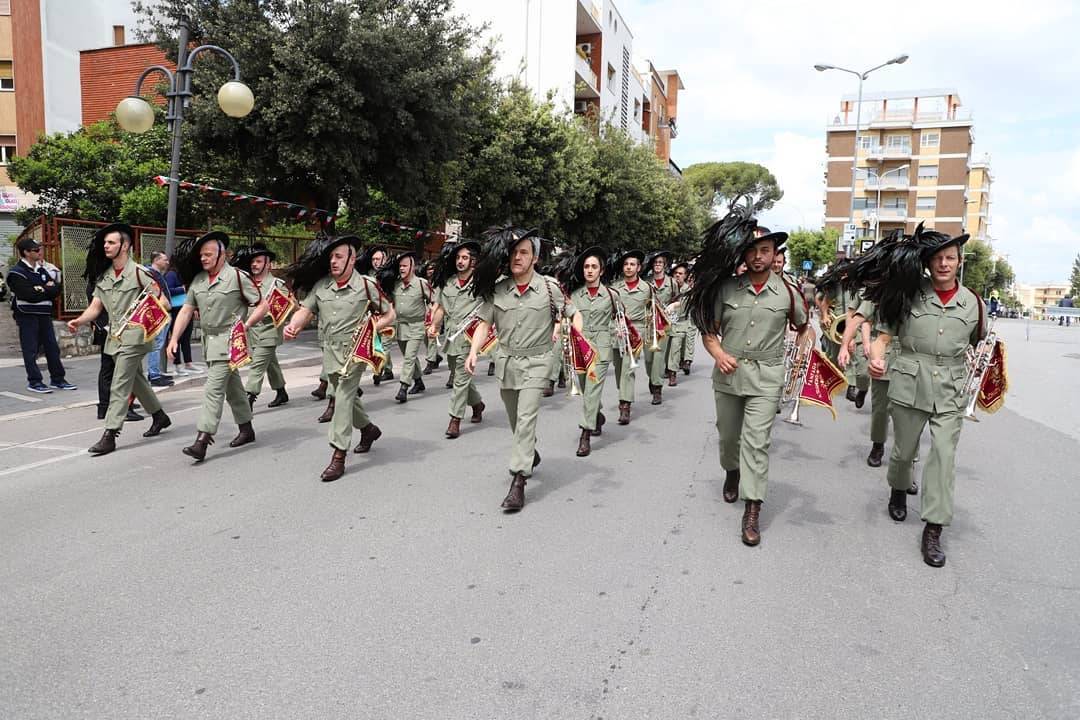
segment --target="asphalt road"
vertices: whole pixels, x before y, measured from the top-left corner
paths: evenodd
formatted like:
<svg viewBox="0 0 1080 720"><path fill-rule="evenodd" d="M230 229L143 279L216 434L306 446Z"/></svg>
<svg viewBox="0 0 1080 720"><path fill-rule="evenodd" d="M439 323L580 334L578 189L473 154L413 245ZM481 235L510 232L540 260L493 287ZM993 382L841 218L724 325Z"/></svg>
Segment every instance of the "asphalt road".
<svg viewBox="0 0 1080 720"><path fill-rule="evenodd" d="M869 413L844 402L835 423L824 409L803 409L803 428L777 423L761 547L748 549L739 542L740 507L723 504L709 378L701 359L657 409L642 400L628 429L609 423L588 459L575 458L577 401L560 395L544 402L539 447L544 459L527 489L529 504L518 516L500 513L510 435L493 379L480 378L489 411L480 427L465 423L459 440L446 440L445 369L430 378L427 394L397 407L392 387L365 387L369 410L385 434L366 457L350 454L347 476L330 485L317 480L330 455L317 405L307 397L318 368L297 366L287 372L294 400L281 409L256 408L256 445L228 450L234 427L227 419L206 463L194 467L179 450L193 438L200 390L188 385L162 394L176 424L155 441L139 438L144 423L126 427L117 453L94 460L84 451L101 433L90 407L0 420L0 717L7 718L1009 718L1080 718L1080 553L1076 384L1080 331L1039 326L1026 341L1023 323L1004 321L1016 404L965 428L959 454L955 524L944 533L948 564L938 571L922 564L916 512L900 525L887 518L884 470L865 466Z"/></svg>

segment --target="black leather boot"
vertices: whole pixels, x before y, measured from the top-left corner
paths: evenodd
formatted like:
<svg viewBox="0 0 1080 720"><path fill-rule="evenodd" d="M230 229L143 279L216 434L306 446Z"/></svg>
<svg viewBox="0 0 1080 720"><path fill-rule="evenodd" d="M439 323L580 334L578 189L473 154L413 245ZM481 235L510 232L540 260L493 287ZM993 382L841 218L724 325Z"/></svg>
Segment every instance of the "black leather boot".
<svg viewBox="0 0 1080 720"><path fill-rule="evenodd" d="M396 402L401 403L407 402L408 385L404 383L399 383L399 389L395 397Z"/></svg>
<svg viewBox="0 0 1080 720"><path fill-rule="evenodd" d="M521 510L525 503L524 494L524 490L526 483L525 477L520 473L516 473L512 479L509 491L502 502L501 508L509 512L516 512Z"/></svg>
<svg viewBox="0 0 1080 720"><path fill-rule="evenodd" d="M873 443L872 448L867 458L867 464L872 467L881 467L884 451L884 443Z"/></svg>
<svg viewBox="0 0 1080 720"><path fill-rule="evenodd" d="M158 410L152 414L152 423L149 429L143 433L143 437L154 437L160 434L161 431L171 426L171 420L164 410Z"/></svg>
<svg viewBox="0 0 1080 720"><path fill-rule="evenodd" d="M739 493L739 485L741 476L740 469L727 470L723 490L723 498L726 503L734 503L738 499Z"/></svg>
<svg viewBox="0 0 1080 720"><path fill-rule="evenodd" d="M204 460L209 445L213 444L214 440L211 434L199 431L197 435L195 442L190 446L183 448L182 452L200 462Z"/></svg>
<svg viewBox="0 0 1080 720"><path fill-rule="evenodd" d="M409 389L408 394L414 395L419 394L425 392L426 388L421 378L417 378L414 382L413 386Z"/></svg>
<svg viewBox="0 0 1080 720"><path fill-rule="evenodd" d="M249 403L249 409L253 409L255 402L257 398L257 394L248 392L247 395Z"/></svg>
<svg viewBox="0 0 1080 720"><path fill-rule="evenodd" d="M254 442L256 438L253 428L251 421L239 424L239 432L229 444L230 447L235 448Z"/></svg>
<svg viewBox="0 0 1080 720"><path fill-rule="evenodd" d="M276 391L275 398L268 403L268 407L274 408L288 403L289 397L284 386Z"/></svg>
<svg viewBox="0 0 1080 720"><path fill-rule="evenodd" d="M120 430L110 430L106 429L97 443L96 443L87 450L93 455L98 456L108 454L116 450L116 445L115 439L119 434Z"/></svg>
<svg viewBox="0 0 1080 720"><path fill-rule="evenodd" d="M335 409L335 398L331 396L327 407L321 415L317 418L317 422L322 423L326 423L332 420Z"/></svg>
<svg viewBox="0 0 1080 720"><path fill-rule="evenodd" d="M889 515L894 521L903 522L906 518L907 513L906 496L906 491L893 489L892 488L888 505L888 511Z"/></svg>
<svg viewBox="0 0 1080 720"><path fill-rule="evenodd" d="M326 397L326 393L328 382L322 379L316 389L310 393L312 397L317 400L324 400Z"/></svg>
<svg viewBox="0 0 1080 720"><path fill-rule="evenodd" d="M589 429L582 428L578 447L576 453L577 457L587 457L591 452L591 439L592 433Z"/></svg>
<svg viewBox="0 0 1080 720"><path fill-rule="evenodd" d="M928 565L935 567L942 567L946 561L946 557L940 545L941 535L943 529L941 525L927 522L925 525L922 537L921 549L924 561Z"/></svg>
<svg viewBox="0 0 1080 720"><path fill-rule="evenodd" d="M354 452L361 454L369 452L374 442L381 437L381 430L374 423L370 423L361 430L361 437L358 445L354 448Z"/></svg>

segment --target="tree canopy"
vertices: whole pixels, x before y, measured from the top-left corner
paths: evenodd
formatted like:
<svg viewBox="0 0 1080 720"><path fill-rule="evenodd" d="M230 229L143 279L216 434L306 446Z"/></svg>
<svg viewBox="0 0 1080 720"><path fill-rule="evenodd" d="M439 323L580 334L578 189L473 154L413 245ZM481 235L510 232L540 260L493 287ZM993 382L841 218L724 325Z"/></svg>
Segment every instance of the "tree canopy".
<svg viewBox="0 0 1080 720"><path fill-rule="evenodd" d="M1080 254L1078 254L1073 263L1069 283L1070 281L1070 289L1071 293L1074 298L1080 298Z"/></svg>
<svg viewBox="0 0 1080 720"><path fill-rule="evenodd" d="M812 272L833 262L836 256L837 242L839 238L839 232L834 228L827 228L823 230L811 230L800 228L791 232L787 244L787 251L789 268L796 272L802 272L803 261L810 260L813 264Z"/></svg>
<svg viewBox="0 0 1080 720"><path fill-rule="evenodd" d="M784 196L776 179L768 169L760 164L744 162L705 162L691 165L684 170L684 178L708 199L713 206L725 206L737 195L744 194L753 198L755 211L760 212L771 207Z"/></svg>

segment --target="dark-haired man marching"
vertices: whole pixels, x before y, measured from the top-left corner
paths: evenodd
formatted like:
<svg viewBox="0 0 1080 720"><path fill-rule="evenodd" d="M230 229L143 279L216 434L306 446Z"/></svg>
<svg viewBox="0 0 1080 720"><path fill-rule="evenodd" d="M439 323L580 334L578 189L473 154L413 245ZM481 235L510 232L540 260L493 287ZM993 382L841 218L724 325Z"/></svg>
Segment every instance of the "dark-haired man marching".
<svg viewBox="0 0 1080 720"><path fill-rule="evenodd" d="M277 357L277 347L282 344L284 324L275 326L273 317L268 312L263 320L252 326L248 334L252 357L252 362L249 367L245 387L249 400L249 405L253 406L261 390L264 377L269 381L271 389L275 391L275 397L267 405L272 408L281 406L290 400L285 387L285 379ZM273 276L270 266L277 256L262 243L256 243L234 258L234 265L250 274L253 282L265 299L269 300L270 294L276 290L281 293L289 293L284 280Z"/></svg>

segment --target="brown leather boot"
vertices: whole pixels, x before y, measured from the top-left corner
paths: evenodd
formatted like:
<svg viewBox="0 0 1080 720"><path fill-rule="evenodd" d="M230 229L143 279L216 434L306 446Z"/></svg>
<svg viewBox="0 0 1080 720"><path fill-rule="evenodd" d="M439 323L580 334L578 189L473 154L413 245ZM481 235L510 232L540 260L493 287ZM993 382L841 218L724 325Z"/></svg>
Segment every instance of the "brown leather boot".
<svg viewBox="0 0 1080 720"><path fill-rule="evenodd" d="M872 467L881 467L884 451L884 443L876 443L876 442L872 444L872 448L867 458L867 464Z"/></svg>
<svg viewBox="0 0 1080 720"><path fill-rule="evenodd" d="M546 385L542 392L542 397L552 397L554 394L554 381L549 380Z"/></svg>
<svg viewBox="0 0 1080 720"><path fill-rule="evenodd" d="M317 422L322 423L326 423L331 421L333 417L335 408L335 398L331 397L326 408L322 414L317 418Z"/></svg>
<svg viewBox="0 0 1080 720"><path fill-rule="evenodd" d="M658 405L662 404L662 385L650 385L652 395L651 404L654 405Z"/></svg>
<svg viewBox="0 0 1080 720"><path fill-rule="evenodd" d="M331 461L321 474L321 482L331 482L337 480L344 474L345 466L346 451L334 448Z"/></svg>
<svg viewBox="0 0 1080 720"><path fill-rule="evenodd" d="M143 437L154 437L160 434L161 431L171 426L171 420L164 410L158 410L152 414L152 423L149 429L143 433Z"/></svg>
<svg viewBox="0 0 1080 720"><path fill-rule="evenodd" d="M677 375L675 371L667 371L668 383L668 387L674 387L678 385L677 379Z"/></svg>
<svg viewBox="0 0 1080 720"><path fill-rule="evenodd" d="M320 401L326 399L326 391L328 386L328 382L324 380L320 381L318 386L315 390L311 392L311 396L315 399Z"/></svg>
<svg viewBox="0 0 1080 720"><path fill-rule="evenodd" d="M617 423L621 425L628 425L630 422L631 403L626 401L619 401L619 416Z"/></svg>
<svg viewBox="0 0 1080 720"><path fill-rule="evenodd" d="M214 444L213 435L199 431L193 445L183 448L182 452L200 462L204 460L209 445Z"/></svg>
<svg viewBox="0 0 1080 720"><path fill-rule="evenodd" d="M759 518L761 501L747 500L742 521L742 542L749 546L755 546L760 543Z"/></svg>
<svg viewBox="0 0 1080 720"><path fill-rule="evenodd" d="M903 522L906 518L907 513L906 496L906 492L903 490L891 489L890 498L888 504L888 514L894 521Z"/></svg>
<svg viewBox="0 0 1080 720"><path fill-rule="evenodd" d="M919 487L917 481L913 479L911 487L906 491L908 495L918 495Z"/></svg>
<svg viewBox="0 0 1080 720"><path fill-rule="evenodd" d="M591 444L590 442L592 433L589 429L582 428L581 434L578 447L576 453L577 457L585 457L589 455L591 451Z"/></svg>
<svg viewBox="0 0 1080 720"><path fill-rule="evenodd" d="M557 386L560 389L566 389L566 377L564 373L560 372L558 379Z"/></svg>
<svg viewBox="0 0 1080 720"><path fill-rule="evenodd" d="M727 470L722 492L724 501L728 503L734 503L738 499L739 493L739 485L741 474L739 469Z"/></svg>
<svg viewBox="0 0 1080 720"><path fill-rule="evenodd" d="M472 414L470 420L471 423L478 423L482 422L483 413L487 406L482 401L472 406Z"/></svg>
<svg viewBox="0 0 1080 720"><path fill-rule="evenodd" d="M595 429L591 433L593 437L598 437L602 436L602 430L603 426L606 422L606 418L602 412L598 412Z"/></svg>
<svg viewBox="0 0 1080 720"><path fill-rule="evenodd" d="M395 401L400 404L407 402L407 395L409 386L405 383L399 383L399 389L395 396Z"/></svg>
<svg viewBox="0 0 1080 720"><path fill-rule="evenodd" d="M106 429L99 441L89 448L88 450L92 455L97 456L108 454L116 450L116 445L115 439L119 434L120 430L112 430Z"/></svg>
<svg viewBox="0 0 1080 720"><path fill-rule="evenodd" d="M448 439L454 439L460 436L460 425L461 419L453 416L451 416L445 434Z"/></svg>
<svg viewBox="0 0 1080 720"><path fill-rule="evenodd" d="M239 432L229 444L229 447L234 448L239 447L254 442L256 438L251 421L239 425Z"/></svg>
<svg viewBox="0 0 1080 720"><path fill-rule="evenodd" d="M516 512L521 510L525 504L524 491L526 483L526 479L521 473L517 473L513 476L509 490L501 505L502 509L511 512Z"/></svg>
<svg viewBox="0 0 1080 720"><path fill-rule="evenodd" d="M380 429L373 423L369 423L368 425L361 429L361 437L358 445L354 448L354 452L362 454L370 451L372 445L382 434Z"/></svg>
<svg viewBox="0 0 1080 720"><path fill-rule="evenodd" d="M925 563L933 567L942 567L946 561L946 557L940 545L941 535L943 528L940 524L930 523L925 523L922 539L921 549L923 558Z"/></svg>
<svg viewBox="0 0 1080 720"><path fill-rule="evenodd" d="M690 375L691 361L685 360L680 363L680 367L685 375Z"/></svg>

